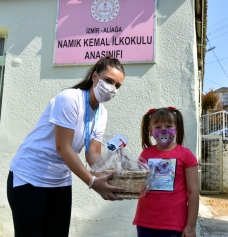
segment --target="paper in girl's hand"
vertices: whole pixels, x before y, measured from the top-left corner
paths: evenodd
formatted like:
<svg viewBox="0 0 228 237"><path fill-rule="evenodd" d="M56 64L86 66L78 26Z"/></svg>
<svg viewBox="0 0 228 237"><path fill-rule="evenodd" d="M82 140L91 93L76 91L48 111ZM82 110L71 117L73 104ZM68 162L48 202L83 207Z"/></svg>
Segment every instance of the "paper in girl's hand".
<svg viewBox="0 0 228 237"><path fill-rule="evenodd" d="M117 150L122 147L125 147L127 145L128 141L123 135L119 134L117 135L116 135L110 139L106 142L104 144L112 154L114 152Z"/></svg>

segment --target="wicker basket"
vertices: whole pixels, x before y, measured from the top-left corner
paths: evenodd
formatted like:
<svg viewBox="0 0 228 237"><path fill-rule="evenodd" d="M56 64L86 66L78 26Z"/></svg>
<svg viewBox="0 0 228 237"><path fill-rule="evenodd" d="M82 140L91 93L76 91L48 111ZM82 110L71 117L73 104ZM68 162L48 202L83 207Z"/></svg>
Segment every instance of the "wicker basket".
<svg viewBox="0 0 228 237"><path fill-rule="evenodd" d="M116 172L113 178L113 179L108 180L108 183L113 186L117 186L126 188L126 192L122 192L114 193L119 197L120 197L124 199L136 199L140 198L142 189L145 183L145 181L150 171L148 170L136 170L134 171L128 171ZM108 174L114 170L105 170L103 171L93 172L93 174L97 177L103 176Z"/></svg>

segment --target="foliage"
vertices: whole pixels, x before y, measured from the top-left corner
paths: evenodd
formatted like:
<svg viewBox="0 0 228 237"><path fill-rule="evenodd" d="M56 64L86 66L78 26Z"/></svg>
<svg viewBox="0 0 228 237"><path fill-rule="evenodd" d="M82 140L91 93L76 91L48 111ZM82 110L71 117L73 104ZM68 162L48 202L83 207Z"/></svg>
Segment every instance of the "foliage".
<svg viewBox="0 0 228 237"><path fill-rule="evenodd" d="M210 89L210 91L204 95L203 93L202 98L202 109L204 113L205 114L207 110L219 111L223 109L220 99L219 95L212 90L214 89Z"/></svg>

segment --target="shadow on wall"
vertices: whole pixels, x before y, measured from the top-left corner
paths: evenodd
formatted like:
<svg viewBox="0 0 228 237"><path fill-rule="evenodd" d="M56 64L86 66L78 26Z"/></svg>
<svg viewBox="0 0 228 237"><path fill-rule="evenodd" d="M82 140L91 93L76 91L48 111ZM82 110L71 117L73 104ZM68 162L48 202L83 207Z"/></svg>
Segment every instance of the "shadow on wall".
<svg viewBox="0 0 228 237"><path fill-rule="evenodd" d="M9 13L8 20L9 35L8 46L9 52L13 55L22 55L24 51L32 42L38 38L42 43L41 49L31 51L32 56L30 60L37 60L32 57L40 55L41 59L40 78L43 79L75 79L76 77L81 79L85 74L88 69L88 66L77 66L57 67L53 67L53 63L56 21L57 17L57 7L58 1L43 1L36 2L32 1L26 2L26 9L23 4L15 3L16 2L11 3L14 10L9 12L16 16L16 12L21 12L20 17L12 17ZM167 0L159 0L157 3L158 26L163 25L167 20L185 1L173 0L171 4L167 4ZM140 76L146 73L153 65L151 64L141 66L140 75L136 65L125 65L127 76ZM144 18L140 18L141 12L146 10L142 8L137 10L139 17L133 23L129 22L125 23L125 27L129 26L133 27L137 24L141 24L142 22L146 21L148 16L145 14ZM11 37L18 40L11 43ZM43 11L40 11L41 7Z"/></svg>
<svg viewBox="0 0 228 237"><path fill-rule="evenodd" d="M132 224L136 208L136 200L125 200L123 201L118 201L112 202L106 201L102 201L102 205L99 205L96 210L94 210L97 214L93 214L93 210L92 208L87 210L88 211L83 210L79 215L73 215L71 221L70 236L74 236L97 237L95 236L104 237L112 237L116 236L129 237L137 237L136 227Z"/></svg>
<svg viewBox="0 0 228 237"><path fill-rule="evenodd" d="M55 26L52 21L51 23L50 21L49 26L46 26L47 30L46 31L47 34L42 34L42 42L44 42L40 51L41 57L42 57L41 64L41 76L40 74L41 79L66 79L66 73L67 75L68 79L83 78L90 66L81 65L75 66L57 66L53 67L54 48L55 36ZM140 77L144 75L149 71L153 64L142 65L132 64L130 65L124 65L127 76L136 76ZM144 9L142 4L140 9L134 9L138 15L139 16L136 20L132 18L132 22L124 22L124 25L122 27L123 30L128 27L132 27L133 28L137 25L143 22L147 21L150 16L147 13L147 9ZM72 19L69 16L61 25L60 27L64 27L65 24ZM81 24L80 22L81 27L86 27L86 21L82 20ZM71 3L69 6L69 11L71 11L75 4ZM89 5L85 0L79 2L83 5ZM51 48L51 53L45 57L46 52L50 51ZM77 12L79 10L75 7L73 11ZM53 29L53 31L49 32L48 29ZM76 5L80 4L77 1ZM126 10L127 12L127 9L122 9L123 11ZM119 32L115 37L118 37ZM140 15L144 12L143 16ZM76 14L78 13L73 13ZM140 66L140 70L139 69Z"/></svg>
<svg viewBox="0 0 228 237"><path fill-rule="evenodd" d="M13 15L16 10L21 12L21 17L12 17L8 16L9 20L9 38L7 47L12 55L16 55L18 56L23 55L24 51L28 49L30 44L33 42L30 50L30 54L25 63L29 64L29 61L37 60L37 56L40 56L41 60L41 67L39 68L40 72L40 79L73 79L77 78L81 79L85 74L89 67L87 66L64 66L54 67L53 64L56 20L57 16L57 7L58 1L45 1L44 0L37 2L26 2L26 9L23 4L16 3L12 3L15 10L11 12ZM175 0L175 4L170 4L166 8L167 1L158 1L158 10L161 17L158 21L158 25L162 25L168 18L164 16L169 16L173 14L179 5L181 5L179 0ZM136 65L130 64L132 65L125 65L127 76L136 76L140 77L148 72L153 66L153 64ZM139 16L135 22L126 22L125 27L135 27L136 24L140 24L148 19L146 13L144 18L140 18L141 12L146 10L142 8L137 10ZM14 42L10 42L12 38ZM42 6L42 12L40 10ZM140 72L138 69L140 66ZM162 9L162 12L159 10Z"/></svg>
<svg viewBox="0 0 228 237"><path fill-rule="evenodd" d="M171 16L177 11L177 9L181 7L187 0L182 1L176 0L172 0L172 3L166 4L168 3L167 0L157 0L157 25L158 27L163 25L168 19ZM192 10L193 8L193 1L195 0L190 0L190 1L192 5Z"/></svg>

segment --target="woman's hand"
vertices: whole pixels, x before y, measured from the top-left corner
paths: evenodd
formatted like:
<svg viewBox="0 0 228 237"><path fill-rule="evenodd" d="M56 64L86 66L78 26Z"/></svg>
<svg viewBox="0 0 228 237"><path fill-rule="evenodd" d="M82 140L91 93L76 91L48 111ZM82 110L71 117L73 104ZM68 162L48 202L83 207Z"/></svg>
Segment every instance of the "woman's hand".
<svg viewBox="0 0 228 237"><path fill-rule="evenodd" d="M109 179L113 178L114 174L114 172L111 173L105 176L99 177L96 178L91 188L101 195L101 197L105 200L112 200L110 201L118 200L122 200L122 198L116 196L113 192L122 192L126 191L126 189L121 187L113 186L109 185L108 182ZM92 140L89 147L89 151L86 154L86 159L90 166L93 165L100 156L101 152L101 143L95 140Z"/></svg>
<svg viewBox="0 0 228 237"><path fill-rule="evenodd" d="M123 199L119 197L114 194L113 192L122 192L126 191L126 189L121 187L113 186L109 185L107 181L113 177L115 173L113 172L105 176L99 177L97 177L94 181L93 186L92 184L92 189L99 193L104 200L108 200L112 201L117 200L121 200Z"/></svg>

